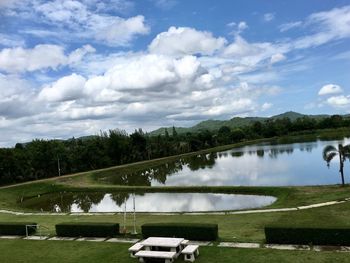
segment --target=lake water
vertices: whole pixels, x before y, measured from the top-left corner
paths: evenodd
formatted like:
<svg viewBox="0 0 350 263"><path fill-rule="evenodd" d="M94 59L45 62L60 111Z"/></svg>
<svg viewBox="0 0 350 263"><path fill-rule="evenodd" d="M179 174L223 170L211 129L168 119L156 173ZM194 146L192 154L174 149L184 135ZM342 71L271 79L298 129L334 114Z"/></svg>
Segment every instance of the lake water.
<svg viewBox="0 0 350 263"><path fill-rule="evenodd" d="M95 179L100 183L121 185L172 186L225 186L229 185L236 186L285 186L308 185L318 185L335 184L340 183L339 166L337 157L333 160L328 168L322 157L323 148L327 145L350 144L350 138L345 138L341 140L325 141L316 140L307 142L301 142L282 144L264 143L237 148L227 151L198 155L185 158L181 158L175 161L166 163L135 172L123 171L122 172L110 171L95 175ZM346 161L345 168L345 176L346 181L350 182L350 163Z"/></svg>
<svg viewBox="0 0 350 263"><path fill-rule="evenodd" d="M145 193L145 194L135 194L135 208L136 212L196 212L219 211L235 210L255 208L266 206L272 204L276 199L275 197L265 196L226 194L200 193ZM126 204L126 212L133 212L133 194L123 193L108 194L102 193L61 193L57 194L50 194L37 197L24 201L23 206L49 212L123 212Z"/></svg>

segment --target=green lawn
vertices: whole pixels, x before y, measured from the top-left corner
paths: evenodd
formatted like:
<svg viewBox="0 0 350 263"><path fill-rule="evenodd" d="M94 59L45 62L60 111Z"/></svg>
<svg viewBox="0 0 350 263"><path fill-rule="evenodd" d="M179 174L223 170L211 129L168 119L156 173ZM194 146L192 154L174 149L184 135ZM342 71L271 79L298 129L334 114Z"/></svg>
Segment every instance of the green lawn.
<svg viewBox="0 0 350 263"><path fill-rule="evenodd" d="M39 241L17 240L0 240L0 263L34 263L38 262L53 263L80 263L94 263L98 262L105 263L111 262L126 263L137 263L137 259L129 257L127 249L131 244L111 243L77 242L78 241ZM350 257L349 253L322 252L304 251L283 251L268 249L241 249L210 247L200 247L200 255L195 262L202 263L209 263L218 262L222 263L231 262L250 263L255 262L272 263L289 262L293 263L312 262L323 263L330 262L350 262ZM181 259L178 259L174 262L185 262Z"/></svg>

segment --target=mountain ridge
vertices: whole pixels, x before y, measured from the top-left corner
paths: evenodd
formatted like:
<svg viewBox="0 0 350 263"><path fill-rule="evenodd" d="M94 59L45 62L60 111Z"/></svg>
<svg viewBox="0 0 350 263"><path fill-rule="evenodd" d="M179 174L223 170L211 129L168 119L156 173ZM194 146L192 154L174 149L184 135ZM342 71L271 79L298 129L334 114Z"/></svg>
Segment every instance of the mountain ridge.
<svg viewBox="0 0 350 263"><path fill-rule="evenodd" d="M248 125L252 124L254 122L258 121L262 122L268 120L274 120L278 119L289 118L292 122L299 118L307 117L319 120L325 118L329 117L332 115L325 114L309 115L296 112L292 111L288 111L286 112L269 117L234 117L228 120L213 120L211 119L200 122L191 127L175 127L176 132L179 134L189 132L198 132L202 130L206 130L213 131L217 130L223 126L227 126L231 128L231 129L235 128L239 128ZM148 133L152 136L164 135L166 130L171 133L173 127L162 127ZM349 115L341 115L344 117L349 117Z"/></svg>

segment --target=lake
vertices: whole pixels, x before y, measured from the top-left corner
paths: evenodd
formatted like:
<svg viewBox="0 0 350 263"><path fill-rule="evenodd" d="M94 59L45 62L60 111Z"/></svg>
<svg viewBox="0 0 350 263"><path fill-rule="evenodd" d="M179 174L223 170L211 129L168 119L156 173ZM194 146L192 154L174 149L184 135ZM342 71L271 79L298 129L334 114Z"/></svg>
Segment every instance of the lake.
<svg viewBox="0 0 350 263"><path fill-rule="evenodd" d="M150 167L139 171L115 170L94 174L95 180L100 183L107 184L124 185L167 186L278 186L324 185L340 183L339 166L337 157L333 160L328 168L322 157L323 148L327 145L350 144L350 138L345 138L340 140L330 140L326 141L316 140L304 142L295 142L282 144L274 142L266 142L255 145L251 145L222 152L217 152L192 156ZM345 165L345 173L346 181L350 181L350 166L348 162Z"/></svg>
<svg viewBox="0 0 350 263"><path fill-rule="evenodd" d="M136 212L197 212L220 211L248 209L266 206L272 204L276 199L275 197L265 196L244 195L230 194L196 193L145 193L143 194L135 194L135 208ZM126 212L133 212L133 194L123 193L67 193L61 193L49 194L38 197L31 198L24 201L22 205L26 207L49 212L123 212L126 204Z"/></svg>

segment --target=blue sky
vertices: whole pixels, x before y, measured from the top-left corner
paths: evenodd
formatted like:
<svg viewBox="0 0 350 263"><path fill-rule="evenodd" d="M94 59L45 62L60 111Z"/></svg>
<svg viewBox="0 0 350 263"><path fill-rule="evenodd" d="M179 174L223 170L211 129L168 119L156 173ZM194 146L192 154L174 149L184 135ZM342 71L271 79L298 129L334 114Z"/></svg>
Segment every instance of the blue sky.
<svg viewBox="0 0 350 263"><path fill-rule="evenodd" d="M147 131L163 126L189 126L206 119L227 119L237 116L269 116L291 110L309 114L341 114L350 113L350 1L260 1L146 0L142 1L120 0L99 1L95 0L74 1L58 0L54 1L0 0L0 133L0 146L10 146L36 138L66 138L98 133L99 131L117 128L130 132L140 127Z"/></svg>

